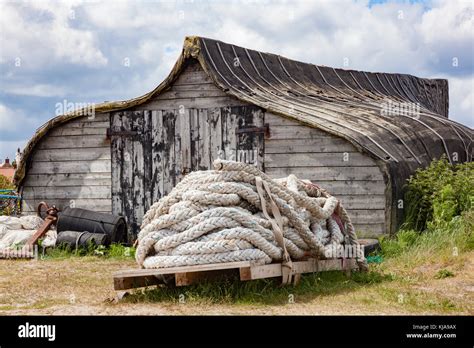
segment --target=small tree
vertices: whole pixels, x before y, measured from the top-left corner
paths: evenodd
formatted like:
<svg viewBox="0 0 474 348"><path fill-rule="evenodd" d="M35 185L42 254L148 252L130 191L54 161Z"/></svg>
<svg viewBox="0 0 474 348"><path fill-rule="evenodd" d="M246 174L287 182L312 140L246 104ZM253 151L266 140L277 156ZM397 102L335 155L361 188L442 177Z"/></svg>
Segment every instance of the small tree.
<svg viewBox="0 0 474 348"><path fill-rule="evenodd" d="M0 198L0 215L10 215L15 212L16 205L18 201L16 199L8 198ZM13 183L5 176L0 174L0 189L7 190L5 189L13 190L15 187Z"/></svg>
<svg viewBox="0 0 474 348"><path fill-rule="evenodd" d="M0 174L0 189L14 189L15 187L11 181L5 176Z"/></svg>

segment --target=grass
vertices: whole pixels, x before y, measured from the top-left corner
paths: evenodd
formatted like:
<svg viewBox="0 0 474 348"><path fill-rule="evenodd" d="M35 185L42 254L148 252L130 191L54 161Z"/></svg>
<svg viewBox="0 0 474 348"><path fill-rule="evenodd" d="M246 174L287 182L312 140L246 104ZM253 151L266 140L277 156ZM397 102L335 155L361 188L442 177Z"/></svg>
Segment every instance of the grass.
<svg viewBox="0 0 474 348"><path fill-rule="evenodd" d="M135 252L135 248L126 246L119 244L112 244L107 247L90 245L86 248L81 248L74 250L68 247L62 246L54 248L49 248L45 250L41 256L41 259L46 260L61 260L73 257L79 257L88 259L92 261L99 257L99 258L119 260L123 260L134 259Z"/></svg>
<svg viewBox="0 0 474 348"><path fill-rule="evenodd" d="M297 299L304 302L319 297L330 296L355 290L370 284L376 284L392 280L391 276L372 271L367 273L357 272L348 277L341 272L326 272L304 276L298 286L280 286L280 279L265 279L247 282L242 282L236 278L230 278L200 283L185 287L164 287L152 288L138 291L124 299L127 303L148 302L172 302L179 303L183 298L185 301L216 304L250 304L271 305L288 304Z"/></svg>
<svg viewBox="0 0 474 348"><path fill-rule="evenodd" d="M442 291L432 291L421 288L430 280L439 280L455 277L454 268L463 270L465 263L471 259L474 248L473 236L474 212L470 211L454 219L449 225L421 233L410 230L402 230L393 238L382 238L381 243L381 251L371 256L379 261L370 264L370 269L368 273L354 272L348 277L341 272L325 272L317 274L305 275L297 287L281 287L276 279L267 279L243 283L235 278L202 283L181 288L165 286L149 288L136 291L124 299L126 303L157 302L179 303L183 300L193 303L229 304L278 305L291 303L293 298L306 303L319 298L335 296L339 294L351 294L363 303L379 303L417 311L432 310L443 312L455 312L465 307L463 303L454 301Z"/></svg>
<svg viewBox="0 0 474 348"><path fill-rule="evenodd" d="M435 278L438 279L442 279L450 277L454 277L454 273L449 270L445 269L441 269L436 273Z"/></svg>
<svg viewBox="0 0 474 348"><path fill-rule="evenodd" d="M381 253L389 265L399 269L410 270L422 265L441 263L446 264L455 263L457 259L465 253L474 250L474 209L452 219L449 224L428 230L421 233L411 230L400 230L395 237L390 239L384 238L381 239Z"/></svg>

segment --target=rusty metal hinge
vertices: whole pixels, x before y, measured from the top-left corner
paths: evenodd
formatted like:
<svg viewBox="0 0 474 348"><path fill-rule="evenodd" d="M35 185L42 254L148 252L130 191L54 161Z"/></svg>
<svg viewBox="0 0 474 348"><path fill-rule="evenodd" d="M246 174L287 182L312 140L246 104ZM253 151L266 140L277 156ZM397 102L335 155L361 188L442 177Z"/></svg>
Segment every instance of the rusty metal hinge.
<svg viewBox="0 0 474 348"><path fill-rule="evenodd" d="M235 134L252 133L260 133L265 135L265 137L269 137L270 135L270 131L269 124L267 123L262 127L248 127L238 128L235 130Z"/></svg>

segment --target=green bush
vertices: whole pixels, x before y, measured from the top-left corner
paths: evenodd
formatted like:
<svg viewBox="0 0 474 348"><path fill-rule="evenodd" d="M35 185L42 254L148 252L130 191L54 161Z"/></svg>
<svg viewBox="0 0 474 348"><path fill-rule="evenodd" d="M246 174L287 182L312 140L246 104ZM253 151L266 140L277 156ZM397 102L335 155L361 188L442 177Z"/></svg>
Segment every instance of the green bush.
<svg viewBox="0 0 474 348"><path fill-rule="evenodd" d="M445 156L440 159L433 161L430 166L424 169L418 169L414 175L410 177L407 184L405 198L407 210L406 209L404 228L407 229L421 231L443 224L449 223L455 216L461 215L462 212L472 209L472 201L474 198L474 162L452 165L447 160Z"/></svg>
<svg viewBox="0 0 474 348"><path fill-rule="evenodd" d="M426 255L434 255L437 259L444 255L454 255L474 250L474 209L462 213L461 216L455 216L449 223L436 226L432 223L431 228L422 233L412 230L401 230L392 238L383 237L380 239L381 253L384 257L396 257L403 256L411 259L422 258Z"/></svg>
<svg viewBox="0 0 474 348"><path fill-rule="evenodd" d="M439 160L434 160L426 169L420 169L408 180L405 198L407 209L404 225L393 238L382 238L380 242L382 255L386 257L395 257L403 255L414 259L429 254L435 254L439 256L442 253L447 255L474 249L474 210L472 204L474 197L474 163L469 163L450 165L444 156Z"/></svg>

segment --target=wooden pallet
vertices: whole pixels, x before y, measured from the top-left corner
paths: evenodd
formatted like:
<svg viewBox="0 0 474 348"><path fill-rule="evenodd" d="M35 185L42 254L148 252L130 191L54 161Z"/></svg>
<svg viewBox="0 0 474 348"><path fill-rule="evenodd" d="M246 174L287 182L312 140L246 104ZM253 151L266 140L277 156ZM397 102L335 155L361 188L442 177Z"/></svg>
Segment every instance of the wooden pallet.
<svg viewBox="0 0 474 348"><path fill-rule="evenodd" d="M113 277L115 290L124 290L162 284L171 284L177 286L183 286L233 273L239 276L240 280L244 281L267 278L282 277L283 275L281 263L275 263L263 265L257 265L249 261L237 262L221 263L191 266L177 267L157 269L141 269L125 270L114 273ZM297 261L292 263L291 277L295 285L300 280L301 274L338 270L349 272L358 267L355 259L338 259L322 260L310 259L305 261Z"/></svg>

